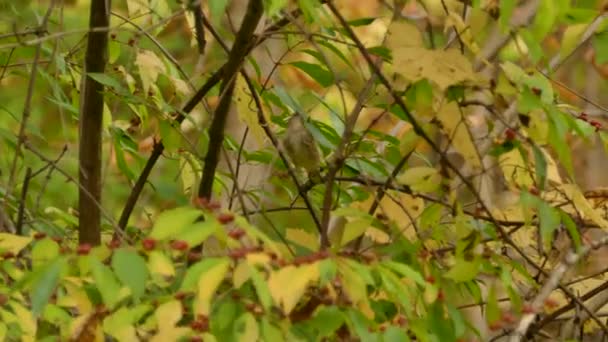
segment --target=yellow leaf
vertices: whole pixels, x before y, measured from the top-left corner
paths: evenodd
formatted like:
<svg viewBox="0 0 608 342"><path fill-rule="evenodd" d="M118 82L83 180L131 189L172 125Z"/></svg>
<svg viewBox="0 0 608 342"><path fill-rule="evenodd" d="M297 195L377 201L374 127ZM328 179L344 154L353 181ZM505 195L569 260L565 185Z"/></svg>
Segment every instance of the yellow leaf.
<svg viewBox="0 0 608 342"><path fill-rule="evenodd" d="M155 336L150 339L151 342L159 342L174 341L178 341L190 332L190 328L180 327L171 327L164 330L159 331Z"/></svg>
<svg viewBox="0 0 608 342"><path fill-rule="evenodd" d="M175 276L175 270L172 261L164 254L158 251L152 251L149 255L148 263L148 267L151 273L160 275L164 277L171 277Z"/></svg>
<svg viewBox="0 0 608 342"><path fill-rule="evenodd" d="M270 256L266 253L248 253L246 257L247 263L251 266L261 265L266 266L270 263L271 260Z"/></svg>
<svg viewBox="0 0 608 342"><path fill-rule="evenodd" d="M266 135L263 129L258 122L258 109L251 95L250 89L241 75L239 74L236 81L233 99L236 101L236 106L239 118L242 122L246 124L250 132L257 142L259 147L263 146L264 142L266 139Z"/></svg>
<svg viewBox="0 0 608 342"><path fill-rule="evenodd" d="M390 236L385 232L377 228L373 227L369 227L365 232L365 236L369 238L376 243L381 244L385 244L390 242Z"/></svg>
<svg viewBox="0 0 608 342"><path fill-rule="evenodd" d="M166 69L164 63L160 60L156 54L151 51L143 50L137 54L135 63L139 69L139 74L141 78L142 82L142 86L144 93L148 93L151 85L155 83L160 73L165 73Z"/></svg>
<svg viewBox="0 0 608 342"><path fill-rule="evenodd" d="M198 283L198 293L196 299L194 310L196 314L209 315L211 304L211 300L215 293L218 287L224 279L229 267L229 261L224 261L218 263L211 268L205 271L200 277Z"/></svg>
<svg viewBox="0 0 608 342"><path fill-rule="evenodd" d="M275 303L280 306L285 314L289 314L297 304L305 292L308 286L318 280L319 276L318 262L298 267L290 265L271 273L268 280L268 286L272 297Z"/></svg>
<svg viewBox="0 0 608 342"><path fill-rule="evenodd" d="M234 287L238 289L239 288L250 278L250 274L249 265L245 262L239 262L232 273L233 273L233 281Z"/></svg>
<svg viewBox="0 0 608 342"><path fill-rule="evenodd" d="M393 51L395 48L406 47L420 47L424 46L424 41L420 31L416 26L409 22L405 21L393 21L390 25L388 29L386 41L386 47Z"/></svg>
<svg viewBox="0 0 608 342"><path fill-rule="evenodd" d="M10 302L10 306L18 320L18 323L21 329L24 334L22 338L26 337L30 338L36 336L37 326L37 322L33 315L29 310L24 307L19 303L13 301Z"/></svg>
<svg viewBox="0 0 608 342"><path fill-rule="evenodd" d="M393 65L396 72L412 82L418 81L422 79L428 79L437 85L443 92L450 86L466 82L477 82L478 78L474 72L470 61L457 50L453 49L449 50L430 50L419 47L401 47L393 50Z"/></svg>
<svg viewBox="0 0 608 342"><path fill-rule="evenodd" d="M528 189L534 185L534 179L529 171L529 165L523 159L519 150L518 149L514 149L499 156L499 164L504 174L506 182L513 188Z"/></svg>
<svg viewBox="0 0 608 342"><path fill-rule="evenodd" d="M367 303L368 296L365 282L359 275L344 262L338 262L338 271L342 276L342 285L346 294L351 301L357 305L361 303Z"/></svg>
<svg viewBox="0 0 608 342"><path fill-rule="evenodd" d="M572 201L577 210L581 212L583 217L591 220L595 223L599 225L603 229L608 229L608 223L596 209L594 209L577 186L573 184L562 184L561 188L566 197Z"/></svg>
<svg viewBox="0 0 608 342"><path fill-rule="evenodd" d="M400 175L397 178L399 182L410 187L413 191L420 192L432 192L438 189L441 183L441 177L437 169L430 167L426 167L422 166L408 169Z"/></svg>
<svg viewBox="0 0 608 342"><path fill-rule="evenodd" d="M80 314L87 314L93 311L93 306L87 294L84 289L83 285L84 283L78 278L69 277L64 279L64 287L66 290L67 294L59 297L57 304L60 306L64 306L77 309Z"/></svg>
<svg viewBox="0 0 608 342"><path fill-rule="evenodd" d="M590 24L584 23L582 24L576 24L568 26L565 30L563 34L560 51L560 56L562 59L566 57L571 53L579 46L580 42L580 38Z"/></svg>
<svg viewBox="0 0 608 342"><path fill-rule="evenodd" d="M172 300L162 304L157 308L155 312L155 316L157 323L159 331L168 330L172 328L181 320L182 316L182 303L177 300Z"/></svg>
<svg viewBox="0 0 608 342"><path fill-rule="evenodd" d="M456 102L452 101L450 102L444 103L437 115L437 119L441 122L446 135L451 139L452 144L456 150L460 153L467 163L475 169L480 169L482 167L478 152L467 127L468 123L464 122L465 118L461 112Z"/></svg>
<svg viewBox="0 0 608 342"><path fill-rule="evenodd" d="M6 252L10 252L16 255L32 241L31 237L20 236L8 233L0 233L0 251Z"/></svg>
<svg viewBox="0 0 608 342"><path fill-rule="evenodd" d="M370 225L370 220L363 218L357 218L359 219L347 220L344 226L344 231L341 238L340 246L342 246L357 238L363 234L367 229Z"/></svg>
<svg viewBox="0 0 608 342"><path fill-rule="evenodd" d="M312 251L317 251L319 248L319 239L313 234L302 229L286 229L286 238L291 241L295 243Z"/></svg>

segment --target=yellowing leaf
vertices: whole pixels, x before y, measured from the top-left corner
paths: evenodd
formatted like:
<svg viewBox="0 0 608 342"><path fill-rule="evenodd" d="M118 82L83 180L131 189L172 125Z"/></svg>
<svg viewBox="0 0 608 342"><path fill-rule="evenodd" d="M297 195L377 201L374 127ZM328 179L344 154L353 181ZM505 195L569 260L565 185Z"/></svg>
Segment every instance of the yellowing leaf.
<svg viewBox="0 0 608 342"><path fill-rule="evenodd" d="M162 304L157 308L155 312L155 316L159 330L167 330L174 327L182 318L182 303L178 300L172 300Z"/></svg>
<svg viewBox="0 0 608 342"><path fill-rule="evenodd" d="M254 101L251 95L251 91L242 76L239 74L236 81L234 94L233 98L236 102L236 106L239 118L241 122L245 123L258 144L258 147L262 147L267 136L258 121L258 110Z"/></svg>
<svg viewBox="0 0 608 342"><path fill-rule="evenodd" d="M444 103L437 115L437 119L441 122L446 135L451 139L452 144L456 151L460 153L467 163L475 169L481 169L481 162L475 145L467 128L468 123L464 121L465 119L456 102L453 101Z"/></svg>
<svg viewBox="0 0 608 342"><path fill-rule="evenodd" d="M390 242L390 236L385 232L377 228L373 227L369 227L365 232L365 236L369 238L376 243L381 244L385 244Z"/></svg>
<svg viewBox="0 0 608 342"><path fill-rule="evenodd" d="M298 267L291 265L287 266L270 274L268 281L268 285L272 297L276 305L280 306L285 314L289 314L301 299L309 285L317 281L319 277L319 273L318 262Z"/></svg>
<svg viewBox="0 0 608 342"><path fill-rule="evenodd" d="M567 57L571 53L579 46L581 37L589 25L590 24L585 23L581 24L576 24L568 26L564 31L562 41L561 40L560 56L562 59Z"/></svg>
<svg viewBox="0 0 608 342"><path fill-rule="evenodd" d="M259 340L259 328L255 318L251 313L246 312L238 318L235 323L235 341L251 342L255 342Z"/></svg>
<svg viewBox="0 0 608 342"><path fill-rule="evenodd" d="M37 322L33 315L29 310L24 307L19 303L13 301L9 304L18 320L19 325L24 334L22 338L28 337L30 338L36 336L37 326Z"/></svg>
<svg viewBox="0 0 608 342"><path fill-rule="evenodd" d="M164 330L159 331L155 336L150 339L151 342L157 342L176 341L180 341L186 334L190 333L190 329L183 327L171 327Z"/></svg>
<svg viewBox="0 0 608 342"><path fill-rule="evenodd" d="M432 192L438 189L441 183L441 177L437 169L430 167L426 167L422 166L407 169L397 178L399 182L410 187L413 191L420 192Z"/></svg>
<svg viewBox="0 0 608 342"><path fill-rule="evenodd" d="M420 31L416 26L409 22L405 21L393 21L390 25L388 29L386 41L386 47L393 51L395 48L406 47L421 47L424 45L424 41L422 35Z"/></svg>
<svg viewBox="0 0 608 342"><path fill-rule="evenodd" d="M166 69L164 63L160 60L156 54L151 51L147 50L143 50L137 54L135 63L139 69L139 74L141 78L142 82L142 86L144 93L148 93L151 85L155 83L160 73L165 73Z"/></svg>
<svg viewBox="0 0 608 342"><path fill-rule="evenodd" d="M250 277L250 270L249 265L245 262L239 262L232 273L233 273L233 284L236 289L240 288Z"/></svg>
<svg viewBox="0 0 608 342"><path fill-rule="evenodd" d="M346 222L344 226L344 230L342 235L341 240L339 245L342 246L357 238L363 234L367 229L370 225L370 220L366 218L358 218Z"/></svg>
<svg viewBox="0 0 608 342"><path fill-rule="evenodd" d="M175 276L175 270L172 262L166 255L161 252L157 251L153 251L149 254L148 261L148 268L152 274L156 274L160 275L164 277L171 277Z"/></svg>
<svg viewBox="0 0 608 342"><path fill-rule="evenodd" d="M251 266L261 265L266 266L270 263L271 260L270 256L266 253L248 253L246 257L247 263Z"/></svg>
<svg viewBox="0 0 608 342"><path fill-rule="evenodd" d="M312 251L317 251L319 248L319 239L313 234L302 229L286 229L286 237L288 240L293 242Z"/></svg>
<svg viewBox="0 0 608 342"><path fill-rule="evenodd" d="M209 315L211 304L211 300L214 295L216 290L223 280L228 270L229 264L228 260L225 260L218 263L201 274L201 275L198 281L198 293L196 299L194 310L196 314Z"/></svg>
<svg viewBox="0 0 608 342"><path fill-rule="evenodd" d="M582 214L583 218L589 219L600 226L603 229L608 229L608 223L596 209L594 209L577 186L573 184L563 184L561 188L567 198L571 200L578 211L579 210Z"/></svg>
<svg viewBox="0 0 608 342"><path fill-rule="evenodd" d="M338 270L342 278L342 285L346 294L351 301L356 304L365 303L367 302L367 291L365 282L362 277L344 262L340 262L338 265Z"/></svg>
<svg viewBox="0 0 608 342"><path fill-rule="evenodd" d="M32 241L31 237L20 236L8 233L0 233L0 251L6 252L10 252L16 255Z"/></svg>
<svg viewBox="0 0 608 342"><path fill-rule="evenodd" d="M466 82L476 82L477 78L474 72L470 61L457 50L430 50L418 47L402 47L393 49L393 65L396 72L412 82L418 81L422 79L427 79L433 82L443 91L450 86Z"/></svg>
<svg viewBox="0 0 608 342"><path fill-rule="evenodd" d="M530 166L523 159L519 150L518 149L514 149L499 156L499 164L504 174L506 182L513 188L528 189L534 185L534 180L531 173L528 170Z"/></svg>

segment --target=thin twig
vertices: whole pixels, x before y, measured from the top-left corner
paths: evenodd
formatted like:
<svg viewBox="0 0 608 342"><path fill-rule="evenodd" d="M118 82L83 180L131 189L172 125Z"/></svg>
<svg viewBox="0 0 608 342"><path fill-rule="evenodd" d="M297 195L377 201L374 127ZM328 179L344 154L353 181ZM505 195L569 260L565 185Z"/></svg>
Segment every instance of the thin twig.
<svg viewBox="0 0 608 342"><path fill-rule="evenodd" d="M30 167L27 167L22 187L21 195L18 212L17 217L15 230L17 235L23 235L23 229L24 215L26 204L27 194L31 178L32 170Z"/></svg>

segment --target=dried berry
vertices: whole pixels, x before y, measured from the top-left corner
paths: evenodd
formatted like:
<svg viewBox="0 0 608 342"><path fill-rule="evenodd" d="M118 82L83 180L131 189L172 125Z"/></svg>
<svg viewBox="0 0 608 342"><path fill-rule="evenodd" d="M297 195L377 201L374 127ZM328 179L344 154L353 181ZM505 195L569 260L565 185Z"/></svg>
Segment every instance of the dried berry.
<svg viewBox="0 0 608 342"><path fill-rule="evenodd" d="M217 216L218 221L222 224L226 224L232 222L234 219L234 215L230 213L222 213Z"/></svg>

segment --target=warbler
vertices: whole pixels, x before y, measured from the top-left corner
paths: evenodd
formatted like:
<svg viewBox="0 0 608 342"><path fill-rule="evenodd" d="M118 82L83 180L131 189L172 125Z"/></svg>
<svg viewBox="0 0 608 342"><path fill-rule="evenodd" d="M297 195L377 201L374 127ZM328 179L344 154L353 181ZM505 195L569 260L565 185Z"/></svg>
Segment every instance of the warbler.
<svg viewBox="0 0 608 342"><path fill-rule="evenodd" d="M282 141L283 146L289 158L296 168L306 170L309 179L313 179L320 180L320 166L321 162L318 148L313 136L308 130L305 125L302 117L299 113L295 113L289 118L286 131Z"/></svg>

